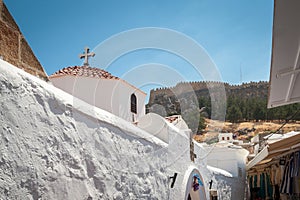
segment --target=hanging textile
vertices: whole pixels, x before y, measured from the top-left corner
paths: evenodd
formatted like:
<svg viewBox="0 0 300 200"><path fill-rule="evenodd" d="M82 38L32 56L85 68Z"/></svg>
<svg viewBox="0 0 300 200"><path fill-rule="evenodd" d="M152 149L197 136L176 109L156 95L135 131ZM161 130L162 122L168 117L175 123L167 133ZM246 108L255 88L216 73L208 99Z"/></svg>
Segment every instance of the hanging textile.
<svg viewBox="0 0 300 200"><path fill-rule="evenodd" d="M259 176L255 175L254 174L254 178L253 181L254 179L253 185L254 187L252 188L256 188L257 186L257 177Z"/></svg>
<svg viewBox="0 0 300 200"><path fill-rule="evenodd" d="M253 176L249 176L248 180L249 178L249 186L251 190L253 187Z"/></svg>
<svg viewBox="0 0 300 200"><path fill-rule="evenodd" d="M260 175L260 189L259 193L261 198L265 198L266 196L266 191L265 187L266 189L265 182L265 175L266 174L262 173Z"/></svg>
<svg viewBox="0 0 300 200"><path fill-rule="evenodd" d="M273 195L273 186L271 185L271 181L270 177L266 172L266 189L267 187L266 192L267 190L266 196L268 197L272 197Z"/></svg>
<svg viewBox="0 0 300 200"><path fill-rule="evenodd" d="M294 158L294 170L295 168L293 176L296 177L298 177L300 174L299 175L300 161L300 151L296 152L295 151Z"/></svg>
<svg viewBox="0 0 300 200"><path fill-rule="evenodd" d="M286 158L287 161L285 165L282 181L280 187L280 192L286 194L299 194L300 192L300 168L299 170L300 162L300 153L299 151L291 154Z"/></svg>

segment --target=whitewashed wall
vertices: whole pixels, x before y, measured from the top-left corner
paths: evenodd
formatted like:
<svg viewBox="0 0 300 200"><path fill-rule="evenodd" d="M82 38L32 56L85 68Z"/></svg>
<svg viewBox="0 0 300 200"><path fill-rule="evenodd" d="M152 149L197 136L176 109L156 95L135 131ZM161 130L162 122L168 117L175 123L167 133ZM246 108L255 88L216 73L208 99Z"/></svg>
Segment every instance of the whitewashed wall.
<svg viewBox="0 0 300 200"><path fill-rule="evenodd" d="M233 142L233 133L219 133L218 138L220 143L221 140L222 141Z"/></svg>
<svg viewBox="0 0 300 200"><path fill-rule="evenodd" d="M20 199L24 200L41 199L57 200L55 199L75 200L108 199L120 200L125 199L168 199L169 190L167 168L167 145L163 142L137 127L131 123L101 109L96 108L80 100L75 101L72 96L45 82L22 71L0 59L0 120L1 124L0 133L0 199Z"/></svg>
<svg viewBox="0 0 300 200"><path fill-rule="evenodd" d="M221 169L222 169L230 173L234 177L223 177L221 181L217 179L217 186L223 185L222 187L227 190L222 193L228 192L227 196L232 200L239 199L244 199L246 183L246 165L247 157L249 153L248 151L240 147L227 142L218 142L220 143L210 145L209 147L206 147L207 152L210 152L207 155L207 165Z"/></svg>
<svg viewBox="0 0 300 200"><path fill-rule="evenodd" d="M130 112L130 97L133 92L137 98L137 114L134 114L134 119L135 121L145 114L145 102L146 94L124 81L123 80L103 79L99 79L87 77L62 76L58 77L49 78L53 85L69 93L70 94L83 100L90 104L105 110L114 114L128 121L133 121L133 113Z"/></svg>
<svg viewBox="0 0 300 200"><path fill-rule="evenodd" d="M168 122L162 117L153 113L149 113L143 117L138 124L140 128L159 138L168 144L168 155L166 159L167 161L167 169L169 176L174 175L174 173L178 173L174 186L174 188L170 188L170 191L168 199L181 200L186 200L189 194L193 200L204 200L208 199L207 181L206 177L203 176L203 172L207 174L205 159L201 158L205 151L200 144L194 145L195 152L199 158L195 163L191 161L190 156L190 129L180 129L174 125ZM198 175L203 183L198 191L193 191L192 186L193 177L194 173ZM179 126L185 128L187 126Z"/></svg>
<svg viewBox="0 0 300 200"><path fill-rule="evenodd" d="M239 168L245 169L246 161L247 161L248 151L240 147L232 145L232 144L226 142L221 142L211 146L207 148L210 152L208 156L207 157L207 164L211 166L226 170L227 171L231 173L234 177L238 177L239 175Z"/></svg>

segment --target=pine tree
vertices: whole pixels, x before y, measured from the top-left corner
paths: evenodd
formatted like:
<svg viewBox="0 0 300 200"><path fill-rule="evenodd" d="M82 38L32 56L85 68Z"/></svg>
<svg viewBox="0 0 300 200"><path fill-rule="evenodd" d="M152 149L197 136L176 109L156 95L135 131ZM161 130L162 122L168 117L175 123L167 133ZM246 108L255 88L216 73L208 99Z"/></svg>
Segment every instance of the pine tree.
<svg viewBox="0 0 300 200"><path fill-rule="evenodd" d="M238 122L242 120L242 113L239 107L235 105L231 105L228 109L227 114L227 120L229 120L229 121L234 123Z"/></svg>

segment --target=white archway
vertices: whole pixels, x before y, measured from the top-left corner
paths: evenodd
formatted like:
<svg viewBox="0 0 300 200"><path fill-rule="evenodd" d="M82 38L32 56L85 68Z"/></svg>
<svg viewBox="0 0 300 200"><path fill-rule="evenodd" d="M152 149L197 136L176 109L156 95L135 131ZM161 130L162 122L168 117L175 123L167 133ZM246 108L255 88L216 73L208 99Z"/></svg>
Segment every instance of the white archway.
<svg viewBox="0 0 300 200"><path fill-rule="evenodd" d="M184 197L185 197L184 200L188 200L189 195L191 200L207 200L206 195L205 188L205 184L201 175L198 169L192 166L186 171L183 181L183 191L185 192ZM200 182L199 189L196 191L194 191L192 186L193 184L193 180L195 175L199 177L200 178Z"/></svg>

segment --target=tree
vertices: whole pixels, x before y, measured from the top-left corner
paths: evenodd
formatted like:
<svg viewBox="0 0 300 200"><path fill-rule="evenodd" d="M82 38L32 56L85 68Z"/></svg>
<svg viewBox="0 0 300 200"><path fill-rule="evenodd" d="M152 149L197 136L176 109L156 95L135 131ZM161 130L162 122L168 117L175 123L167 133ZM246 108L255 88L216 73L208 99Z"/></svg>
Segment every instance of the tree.
<svg viewBox="0 0 300 200"><path fill-rule="evenodd" d="M242 120L242 113L239 107L235 105L232 105L228 108L227 113L227 120L229 120L231 122L235 123Z"/></svg>
<svg viewBox="0 0 300 200"><path fill-rule="evenodd" d="M255 107L254 111L253 116L256 121L262 120L266 120L266 111L267 113L266 107L267 109L266 101L259 99L255 99Z"/></svg>

